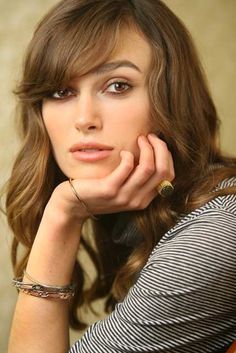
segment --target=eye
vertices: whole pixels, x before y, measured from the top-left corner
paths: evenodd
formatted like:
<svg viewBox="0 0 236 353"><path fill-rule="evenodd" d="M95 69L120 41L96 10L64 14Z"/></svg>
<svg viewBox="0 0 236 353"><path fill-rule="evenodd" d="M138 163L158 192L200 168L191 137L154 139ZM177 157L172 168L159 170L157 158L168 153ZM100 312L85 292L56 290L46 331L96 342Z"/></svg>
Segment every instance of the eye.
<svg viewBox="0 0 236 353"><path fill-rule="evenodd" d="M106 90L108 93L115 94L120 94L124 93L130 89L131 87L131 85L126 81L116 81L109 84L108 85Z"/></svg>
<svg viewBox="0 0 236 353"><path fill-rule="evenodd" d="M69 88L64 88L66 89L60 89L51 94L51 98L60 100L68 98L75 95L75 91Z"/></svg>

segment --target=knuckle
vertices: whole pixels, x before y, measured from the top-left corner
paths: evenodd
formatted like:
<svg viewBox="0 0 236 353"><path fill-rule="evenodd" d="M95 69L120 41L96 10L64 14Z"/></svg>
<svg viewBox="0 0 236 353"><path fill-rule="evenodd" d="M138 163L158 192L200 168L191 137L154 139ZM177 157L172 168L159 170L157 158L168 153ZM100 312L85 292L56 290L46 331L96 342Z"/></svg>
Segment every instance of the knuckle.
<svg viewBox="0 0 236 353"><path fill-rule="evenodd" d="M127 195L122 195L122 197L121 195L117 201L120 206L127 206L129 203L129 197L128 199Z"/></svg>
<svg viewBox="0 0 236 353"><path fill-rule="evenodd" d="M170 170L167 166L165 167L164 167L159 171L158 176L160 180L167 180L171 181L175 178L175 174L173 170Z"/></svg>
<svg viewBox="0 0 236 353"><path fill-rule="evenodd" d="M140 205L140 209L142 210L147 208L151 201L150 199L144 199Z"/></svg>
<svg viewBox="0 0 236 353"><path fill-rule="evenodd" d="M159 172L159 176L161 179L165 179L169 177L169 169L167 167L163 167Z"/></svg>
<svg viewBox="0 0 236 353"><path fill-rule="evenodd" d="M150 163L149 165L145 165L143 169L143 174L148 177L152 175L155 171L154 165L153 167Z"/></svg>
<svg viewBox="0 0 236 353"><path fill-rule="evenodd" d="M128 171L129 170L133 169L134 165L134 161L132 157L128 158L127 158L125 162L125 167Z"/></svg>
<svg viewBox="0 0 236 353"><path fill-rule="evenodd" d="M132 170L134 165L133 162L129 161L127 163L126 161L125 168L128 172L129 171Z"/></svg>
<svg viewBox="0 0 236 353"><path fill-rule="evenodd" d="M127 166L133 166L134 162L134 157L132 153L128 151L126 151L124 155L125 156L124 161Z"/></svg>
<svg viewBox="0 0 236 353"><path fill-rule="evenodd" d="M170 177L169 176L170 181L174 180L175 178L175 172L173 171L171 171L169 175Z"/></svg>
<svg viewBox="0 0 236 353"><path fill-rule="evenodd" d="M140 200L137 199L133 199L130 203L131 210L132 209L137 210L141 209L142 203L141 204Z"/></svg>
<svg viewBox="0 0 236 353"><path fill-rule="evenodd" d="M143 198L139 198L133 199L130 203L131 208L135 210L142 210L147 208L151 202L153 198L153 195L148 194L150 195L145 195L145 197ZM156 193L154 196L155 197Z"/></svg>
<svg viewBox="0 0 236 353"><path fill-rule="evenodd" d="M108 200L114 198L116 195L116 191L114 187L110 187L106 186L107 187L102 190L102 195L101 195L103 199Z"/></svg>
<svg viewBox="0 0 236 353"><path fill-rule="evenodd" d="M159 139L159 144L162 148L167 150L168 152L168 147L166 143L166 142L161 139Z"/></svg>

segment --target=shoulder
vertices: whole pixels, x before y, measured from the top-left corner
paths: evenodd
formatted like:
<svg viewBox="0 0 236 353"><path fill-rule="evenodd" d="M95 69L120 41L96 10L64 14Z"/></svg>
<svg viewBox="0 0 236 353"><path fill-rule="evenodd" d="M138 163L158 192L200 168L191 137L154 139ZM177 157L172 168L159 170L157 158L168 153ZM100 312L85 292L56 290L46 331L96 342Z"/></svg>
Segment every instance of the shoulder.
<svg viewBox="0 0 236 353"><path fill-rule="evenodd" d="M230 289L232 283L236 277L236 206L236 195L224 195L216 198L200 208L183 217L176 226L168 231L154 248L145 266L139 283L145 288L155 290L158 280L158 287L167 292L174 290L179 293L186 290L193 291L197 291L201 288L202 293L208 293L212 294L211 288L220 293L224 297L226 289Z"/></svg>
<svg viewBox="0 0 236 353"><path fill-rule="evenodd" d="M218 223L222 224L221 222L225 223L229 223L231 221L236 222L236 177L224 180L216 187L215 191L223 190L221 191L228 190L225 194L219 195L215 195L217 196L205 204L186 215L180 216L179 220L175 226L165 234L171 234L184 228L189 228L194 229L196 224L196 228L199 229L200 224L204 223L207 227L207 223L208 225L218 227ZM232 190L232 194L228 192L229 188L233 188L235 187L234 191Z"/></svg>
<svg viewBox="0 0 236 353"><path fill-rule="evenodd" d="M207 205L217 209L220 209L233 214L236 215L236 177L231 177L233 178L223 180L218 186L217 185L216 191L230 188L234 188L234 193L228 193L222 196L219 196L214 199Z"/></svg>
<svg viewBox="0 0 236 353"><path fill-rule="evenodd" d="M191 262L194 257L204 259L207 261L218 261L218 259L225 261L231 256L233 262L234 261L236 249L236 194L231 193L216 197L204 205L188 214L180 217L179 222L164 235L151 254L149 260L155 260L161 253L168 257L169 251L173 255L185 254ZM234 186L236 187L236 178L231 178L222 182L217 189L223 189Z"/></svg>
<svg viewBox="0 0 236 353"><path fill-rule="evenodd" d="M211 210L215 215L218 213L223 212L227 212L233 215L236 215L236 177L232 177L224 180L220 182L217 186L214 191L215 193L221 191L222 195L218 195L207 203L199 208L195 210L188 215L186 216L186 220L193 217L193 216L197 218L197 216L206 215L211 213ZM224 192L225 189L225 194Z"/></svg>

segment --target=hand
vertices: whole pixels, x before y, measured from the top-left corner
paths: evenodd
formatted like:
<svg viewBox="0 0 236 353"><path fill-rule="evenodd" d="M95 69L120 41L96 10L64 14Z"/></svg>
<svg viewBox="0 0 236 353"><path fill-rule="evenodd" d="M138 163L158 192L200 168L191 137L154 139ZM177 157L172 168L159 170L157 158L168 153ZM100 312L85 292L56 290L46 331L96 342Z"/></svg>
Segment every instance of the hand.
<svg viewBox="0 0 236 353"><path fill-rule="evenodd" d="M138 137L138 144L140 151L139 163L136 167L134 164L134 157L132 153L128 151L121 151L121 162L115 170L107 176L103 178L85 179L77 179L72 182L79 196L85 203L92 214L99 214L114 213L124 211L138 210L146 208L157 195L157 190L156 188L161 181L166 180L172 181L175 175L172 157L167 147L166 143L151 133L148 137L142 136ZM75 212L79 218L84 219L88 218L88 214L76 198L72 191L68 181L61 183L55 190L54 193L63 195L69 209L68 213Z"/></svg>

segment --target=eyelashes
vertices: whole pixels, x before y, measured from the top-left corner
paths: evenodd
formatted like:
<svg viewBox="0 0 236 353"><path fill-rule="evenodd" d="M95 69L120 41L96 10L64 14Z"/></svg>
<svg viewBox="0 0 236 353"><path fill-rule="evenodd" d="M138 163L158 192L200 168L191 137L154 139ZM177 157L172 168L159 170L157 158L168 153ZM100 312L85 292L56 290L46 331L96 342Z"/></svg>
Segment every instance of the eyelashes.
<svg viewBox="0 0 236 353"><path fill-rule="evenodd" d="M126 81L117 81L116 79L116 81L109 83L105 91L106 91L111 94L122 94L128 91L132 88L131 84Z"/></svg>
<svg viewBox="0 0 236 353"><path fill-rule="evenodd" d="M75 96L76 94L76 92L70 88L66 88L64 89L60 89L50 94L49 97L50 98L57 100L60 100L68 98L72 96Z"/></svg>
<svg viewBox="0 0 236 353"><path fill-rule="evenodd" d="M127 93L134 87L127 80L123 80L118 79L111 81L105 84L105 86L100 91L103 95L106 94L115 96L119 95L119 96ZM74 96L77 96L78 92L74 88L68 87L64 87L66 88L60 88L57 90L51 93L47 96L48 99L61 100L69 99L70 98Z"/></svg>

